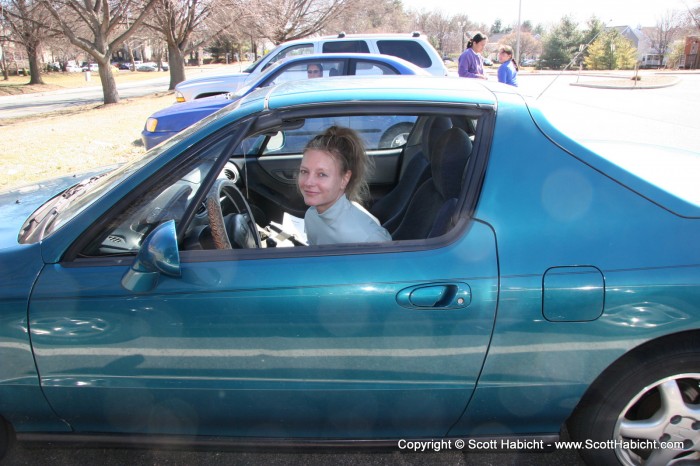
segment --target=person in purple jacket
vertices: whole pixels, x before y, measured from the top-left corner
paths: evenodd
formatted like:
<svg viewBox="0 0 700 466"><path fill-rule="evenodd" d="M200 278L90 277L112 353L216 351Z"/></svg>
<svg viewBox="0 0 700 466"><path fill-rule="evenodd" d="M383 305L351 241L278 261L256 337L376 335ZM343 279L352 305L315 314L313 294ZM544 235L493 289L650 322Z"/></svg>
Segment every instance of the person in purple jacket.
<svg viewBox="0 0 700 466"><path fill-rule="evenodd" d="M484 75L483 64L483 56L481 55L487 42L487 37L478 31L469 41L467 45L467 49L460 55L458 62L458 73L460 77L486 79L488 78Z"/></svg>

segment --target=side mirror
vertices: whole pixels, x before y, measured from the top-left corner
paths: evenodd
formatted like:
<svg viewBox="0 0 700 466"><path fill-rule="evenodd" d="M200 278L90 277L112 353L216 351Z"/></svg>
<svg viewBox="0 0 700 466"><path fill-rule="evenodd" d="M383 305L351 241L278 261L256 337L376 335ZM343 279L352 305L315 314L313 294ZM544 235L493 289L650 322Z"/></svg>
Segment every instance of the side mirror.
<svg viewBox="0 0 700 466"><path fill-rule="evenodd" d="M170 276L177 277L181 275L180 261L175 224L174 220L168 220L154 229L144 241L133 264L123 277L121 283L125 289L136 292L146 292L152 290L157 284L161 273Z"/></svg>
<svg viewBox="0 0 700 466"><path fill-rule="evenodd" d="M273 135L269 140L265 148L265 152L273 152L278 151L284 147L286 138L284 132L279 131Z"/></svg>

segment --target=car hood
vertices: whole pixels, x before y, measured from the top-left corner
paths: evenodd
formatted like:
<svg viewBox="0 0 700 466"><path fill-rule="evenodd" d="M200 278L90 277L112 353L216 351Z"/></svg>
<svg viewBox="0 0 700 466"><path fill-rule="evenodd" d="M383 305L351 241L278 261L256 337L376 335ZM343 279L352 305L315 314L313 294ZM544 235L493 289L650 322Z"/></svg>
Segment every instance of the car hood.
<svg viewBox="0 0 700 466"><path fill-rule="evenodd" d="M238 98L230 99L225 95L218 95L212 97L204 98L182 103L176 103L151 115L151 118L155 118L158 120L157 131L179 131L185 128L233 102Z"/></svg>
<svg viewBox="0 0 700 466"><path fill-rule="evenodd" d="M0 192L0 249L17 245L19 232L26 220L44 203L74 185L90 177L114 168L111 167L47 180L23 186L10 190Z"/></svg>

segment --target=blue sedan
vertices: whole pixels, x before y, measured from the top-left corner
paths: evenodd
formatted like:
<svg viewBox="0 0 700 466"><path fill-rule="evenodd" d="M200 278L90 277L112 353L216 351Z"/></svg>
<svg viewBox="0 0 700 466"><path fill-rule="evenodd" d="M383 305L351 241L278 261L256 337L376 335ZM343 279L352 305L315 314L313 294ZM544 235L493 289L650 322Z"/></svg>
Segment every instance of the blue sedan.
<svg viewBox="0 0 700 466"><path fill-rule="evenodd" d="M147 119L142 132L142 140L147 150L169 138L196 122L259 88L291 81L340 76L419 75L429 75L425 70L403 59L387 55L374 55L353 53L343 54L316 54L294 57L272 65L255 80L234 93L224 94L183 103L178 103L154 113ZM395 121L384 126L384 132L393 133ZM308 73L311 67L317 74Z"/></svg>
<svg viewBox="0 0 700 466"><path fill-rule="evenodd" d="M443 440L454 448L525 445L536 450L552 447L564 425L589 464L667 464L678 458L700 459L700 202L698 155L659 147L576 142L560 132L537 108L508 86L475 80L427 77L309 79L257 90L171 138L133 163L76 182L64 180L2 195L0 237L0 447L15 435L19 441L214 444L357 445L366 440L400 449L419 441ZM392 241L308 246L304 236L304 204L296 183L303 142L334 123L359 129L375 164L366 208L391 232ZM372 133L372 120L407 119L413 122L405 142L394 147L381 147Z"/></svg>

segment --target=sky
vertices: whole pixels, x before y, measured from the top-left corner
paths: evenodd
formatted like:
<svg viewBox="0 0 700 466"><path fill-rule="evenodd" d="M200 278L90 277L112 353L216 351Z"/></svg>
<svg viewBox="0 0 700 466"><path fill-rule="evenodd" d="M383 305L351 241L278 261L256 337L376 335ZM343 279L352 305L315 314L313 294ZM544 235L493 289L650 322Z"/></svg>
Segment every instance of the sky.
<svg viewBox="0 0 700 466"><path fill-rule="evenodd" d="M564 15L571 15L578 23L585 23L593 14L609 26L624 25L650 27L656 26L657 20L669 10L678 10L687 11L686 5L693 6L700 4L699 0L498 0L463 1L456 0L401 0L406 8L421 11L440 11L448 15L467 14L470 20L490 26L498 18L504 26L517 24L519 4L521 9L521 21L530 20L534 26L541 24L545 25L556 24Z"/></svg>

